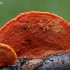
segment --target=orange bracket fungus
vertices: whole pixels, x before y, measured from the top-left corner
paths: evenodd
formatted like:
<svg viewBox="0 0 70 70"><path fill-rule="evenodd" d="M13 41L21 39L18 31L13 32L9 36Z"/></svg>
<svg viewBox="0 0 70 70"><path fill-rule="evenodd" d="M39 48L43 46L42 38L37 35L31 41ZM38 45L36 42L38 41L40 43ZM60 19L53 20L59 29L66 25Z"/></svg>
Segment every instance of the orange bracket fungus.
<svg viewBox="0 0 70 70"><path fill-rule="evenodd" d="M8 65L14 65L16 63L17 57L17 56L14 50L9 46L5 44L1 43L0 44L0 67L2 67Z"/></svg>
<svg viewBox="0 0 70 70"><path fill-rule="evenodd" d="M70 47L70 24L67 23L69 22L67 22L62 18L58 16L51 13L45 12L29 12L25 13L22 13L15 18L10 21L4 26L1 28L0 33L0 42L8 45L15 50L15 51L17 55L17 57L22 57L26 56L32 58L41 58L49 55L52 54L63 52L69 51Z"/></svg>

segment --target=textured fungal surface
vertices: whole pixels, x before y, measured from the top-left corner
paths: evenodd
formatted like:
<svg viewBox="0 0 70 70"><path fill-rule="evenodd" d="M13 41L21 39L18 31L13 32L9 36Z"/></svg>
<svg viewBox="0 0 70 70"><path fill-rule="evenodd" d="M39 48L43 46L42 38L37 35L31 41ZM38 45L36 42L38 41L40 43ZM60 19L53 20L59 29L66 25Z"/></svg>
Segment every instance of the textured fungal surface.
<svg viewBox="0 0 70 70"><path fill-rule="evenodd" d="M7 44L12 47L15 51L18 57L21 57L26 56L32 58L38 58L46 56L50 54L60 53L62 52L69 51L70 47L70 26L65 20L58 16L50 13L44 12L29 12L25 13L22 13L15 18L8 22L5 26L1 28L0 33L0 42L3 43Z"/></svg>
<svg viewBox="0 0 70 70"><path fill-rule="evenodd" d="M16 64L17 56L14 50L9 46L5 44L1 43L0 44L0 67L9 66L7 65L12 65Z"/></svg>

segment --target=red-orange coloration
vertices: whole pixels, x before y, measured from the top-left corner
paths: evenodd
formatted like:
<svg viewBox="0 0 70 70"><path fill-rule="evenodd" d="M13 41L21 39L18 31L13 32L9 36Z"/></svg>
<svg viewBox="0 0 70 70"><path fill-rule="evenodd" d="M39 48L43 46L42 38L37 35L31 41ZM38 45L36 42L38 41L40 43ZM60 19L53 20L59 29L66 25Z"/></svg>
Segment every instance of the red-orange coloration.
<svg viewBox="0 0 70 70"><path fill-rule="evenodd" d="M25 13L22 13L15 18L8 22L5 26L1 28L0 33L0 42L3 43L7 44L12 47L15 51L18 57L21 57L26 56L32 58L38 58L46 56L52 54L58 53L62 51L62 52L66 51L70 49L70 24L69 24L62 18L58 16L51 13L43 12L29 12Z"/></svg>
<svg viewBox="0 0 70 70"><path fill-rule="evenodd" d="M0 67L6 66L9 65L14 65L16 63L17 57L17 56L14 50L9 46L5 44L1 43L0 44Z"/></svg>

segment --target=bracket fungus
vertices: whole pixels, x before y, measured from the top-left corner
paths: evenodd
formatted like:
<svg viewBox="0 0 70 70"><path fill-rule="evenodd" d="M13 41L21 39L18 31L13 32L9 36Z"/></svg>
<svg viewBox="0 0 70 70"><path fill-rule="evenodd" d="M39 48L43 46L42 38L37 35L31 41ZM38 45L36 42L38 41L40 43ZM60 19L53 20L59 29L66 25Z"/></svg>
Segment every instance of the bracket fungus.
<svg viewBox="0 0 70 70"><path fill-rule="evenodd" d="M9 46L5 44L1 43L0 44L0 67L3 67L8 65L12 65L16 64L17 56L14 50Z"/></svg>
<svg viewBox="0 0 70 70"><path fill-rule="evenodd" d="M47 56L51 54L63 53L64 52L69 51L70 47L70 24L67 23L69 22L67 22L62 18L54 14L46 12L29 12L25 13L22 13L15 18L9 21L6 25L1 28L0 33L0 42L8 45L12 48L13 48L17 55L17 57L22 57L26 56L32 58L41 58Z"/></svg>

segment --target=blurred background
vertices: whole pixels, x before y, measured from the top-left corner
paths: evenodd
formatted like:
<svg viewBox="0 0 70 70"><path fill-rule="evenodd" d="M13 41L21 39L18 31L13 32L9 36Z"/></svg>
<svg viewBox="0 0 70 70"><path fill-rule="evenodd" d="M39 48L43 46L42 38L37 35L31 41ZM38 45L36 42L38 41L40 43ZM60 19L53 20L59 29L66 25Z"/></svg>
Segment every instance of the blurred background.
<svg viewBox="0 0 70 70"><path fill-rule="evenodd" d="M19 14L25 12L32 11L36 11L49 12L56 14L62 17L67 21L70 22L70 0L0 0L0 28L6 23L10 20L15 17Z"/></svg>

